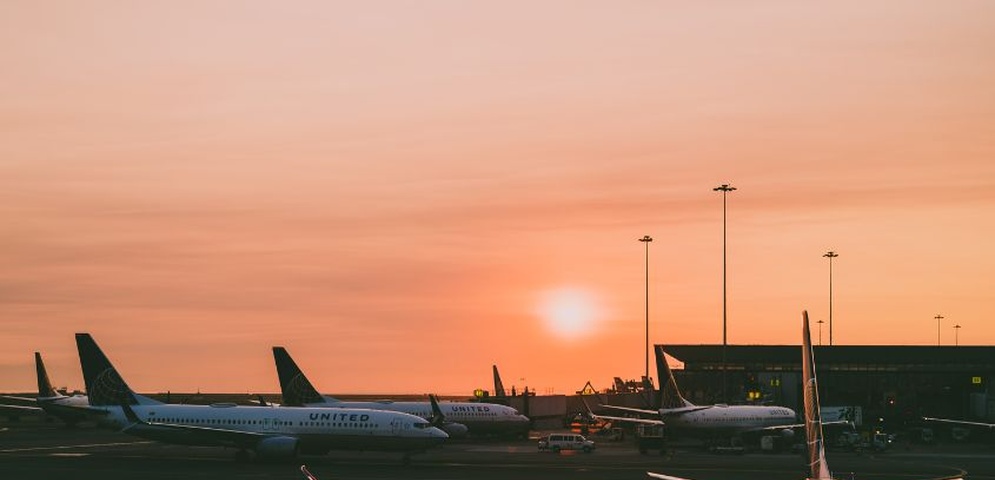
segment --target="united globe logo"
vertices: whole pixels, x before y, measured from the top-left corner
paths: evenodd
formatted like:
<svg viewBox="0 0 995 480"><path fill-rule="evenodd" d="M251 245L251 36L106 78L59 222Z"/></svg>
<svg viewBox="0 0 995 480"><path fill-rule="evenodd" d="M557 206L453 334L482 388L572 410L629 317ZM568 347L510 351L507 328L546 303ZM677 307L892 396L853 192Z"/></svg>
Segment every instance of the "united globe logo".
<svg viewBox="0 0 995 480"><path fill-rule="evenodd" d="M314 388L306 378L301 373L293 377L289 383L286 390L290 397L283 400L290 405L301 405L309 403L317 403L323 400L317 393Z"/></svg>
<svg viewBox="0 0 995 480"><path fill-rule="evenodd" d="M91 403L95 405L117 405L127 400L131 400L129 390L123 380L113 368L109 368L97 375L91 387L91 391L88 392Z"/></svg>

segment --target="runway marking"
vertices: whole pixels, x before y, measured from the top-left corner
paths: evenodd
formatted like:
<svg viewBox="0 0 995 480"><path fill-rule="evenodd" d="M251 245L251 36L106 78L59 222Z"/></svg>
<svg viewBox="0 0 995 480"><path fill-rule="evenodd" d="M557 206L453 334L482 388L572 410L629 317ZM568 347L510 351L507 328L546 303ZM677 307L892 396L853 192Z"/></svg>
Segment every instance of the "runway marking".
<svg viewBox="0 0 995 480"><path fill-rule="evenodd" d="M94 444L72 445L64 445L45 447L33 447L9 449L0 450L0 453L12 453L38 451L74 449L79 448L93 448L117 446L130 446L156 443L152 441L140 441L138 442L119 442Z"/></svg>
<svg viewBox="0 0 995 480"><path fill-rule="evenodd" d="M87 453L53 453L48 456L59 457L79 457L88 456L91 454Z"/></svg>

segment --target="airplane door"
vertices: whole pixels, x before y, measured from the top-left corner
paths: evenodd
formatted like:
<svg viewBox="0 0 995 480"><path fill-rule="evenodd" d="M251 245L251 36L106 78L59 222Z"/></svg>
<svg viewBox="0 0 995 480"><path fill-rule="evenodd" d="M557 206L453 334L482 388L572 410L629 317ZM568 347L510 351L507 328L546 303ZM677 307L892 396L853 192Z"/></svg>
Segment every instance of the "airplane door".
<svg viewBox="0 0 995 480"><path fill-rule="evenodd" d="M279 422L278 419L264 418L262 421L262 430L267 431L277 430L279 426Z"/></svg>
<svg viewBox="0 0 995 480"><path fill-rule="evenodd" d="M393 435L397 435L402 429L403 428L402 423L402 421L396 419L391 421L390 426L391 424L391 431Z"/></svg>

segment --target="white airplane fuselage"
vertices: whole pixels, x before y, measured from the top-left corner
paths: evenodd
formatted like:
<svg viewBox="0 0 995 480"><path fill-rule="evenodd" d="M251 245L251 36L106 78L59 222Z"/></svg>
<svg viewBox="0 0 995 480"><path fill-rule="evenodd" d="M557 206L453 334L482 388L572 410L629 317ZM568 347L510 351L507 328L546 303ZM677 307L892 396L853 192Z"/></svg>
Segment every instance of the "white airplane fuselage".
<svg viewBox="0 0 995 480"><path fill-rule="evenodd" d="M510 406L486 403L464 402L440 402L439 406L447 421L465 425L472 434L514 434L527 432L531 426L528 418ZM430 402L356 401L330 401L319 403L311 403L306 406L325 408L363 408L403 412L426 419L431 419L433 414Z"/></svg>
<svg viewBox="0 0 995 480"><path fill-rule="evenodd" d="M212 446L229 446L239 448L256 448L256 443L268 437L285 437L297 440L301 453L323 453L333 449L391 451L420 451L440 444L449 436L418 417L402 413L362 409L343 409L338 412L320 408L292 408L237 406L230 404L208 405L183 405L157 404L130 406L138 418L147 423L136 424L127 418L120 406L105 406L108 415L101 420L102 424L116 428L125 428L126 433L145 438L171 443Z"/></svg>
<svg viewBox="0 0 995 480"><path fill-rule="evenodd" d="M767 429L773 431L779 426L784 426L786 430L790 430L790 426L797 423L795 412L791 409L784 407L758 406L751 405L714 405L707 408L678 414L670 413L665 409L661 409L660 413L662 421L666 424L667 428L690 435L705 436L734 435L742 433Z"/></svg>

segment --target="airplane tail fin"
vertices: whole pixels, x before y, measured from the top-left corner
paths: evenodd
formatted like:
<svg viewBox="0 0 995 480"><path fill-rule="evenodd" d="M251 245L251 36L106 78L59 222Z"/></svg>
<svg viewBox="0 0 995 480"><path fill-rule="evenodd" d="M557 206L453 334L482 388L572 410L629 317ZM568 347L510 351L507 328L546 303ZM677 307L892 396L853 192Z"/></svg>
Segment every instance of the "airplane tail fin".
<svg viewBox="0 0 995 480"><path fill-rule="evenodd" d="M140 403L137 397L125 382L89 333L76 333L76 340L90 406L119 406L123 403L131 405Z"/></svg>
<svg viewBox="0 0 995 480"><path fill-rule="evenodd" d="M37 373L38 393L38 398L47 398L60 396L53 387L50 381L40 353L38 352L34 352Z"/></svg>
<svg viewBox="0 0 995 480"><path fill-rule="evenodd" d="M431 425L435 427L441 428L445 424L447 420L440 407L436 397L434 394L430 394L429 396L432 413L432 415L429 420Z"/></svg>
<svg viewBox="0 0 995 480"><path fill-rule="evenodd" d="M300 406L313 403L322 403L326 400L314 387L294 361L284 347L274 346L273 351L282 393L282 404L289 406Z"/></svg>
<svg viewBox="0 0 995 480"><path fill-rule="evenodd" d="M664 351L661 346L657 346L655 350L658 375L658 381L660 385L659 408L664 409L669 409L695 406L687 400L681 394L676 382L675 378L667 363Z"/></svg>
<svg viewBox="0 0 995 480"><path fill-rule="evenodd" d="M805 427L807 440L811 480L816 480L832 479L826 462L817 382L813 347L811 341L809 323L807 311L803 311L802 354L803 384L803 392L805 412Z"/></svg>
<svg viewBox="0 0 995 480"><path fill-rule="evenodd" d="M492 365L494 384L494 396L500 399L506 397L506 393L499 373L496 365Z"/></svg>

